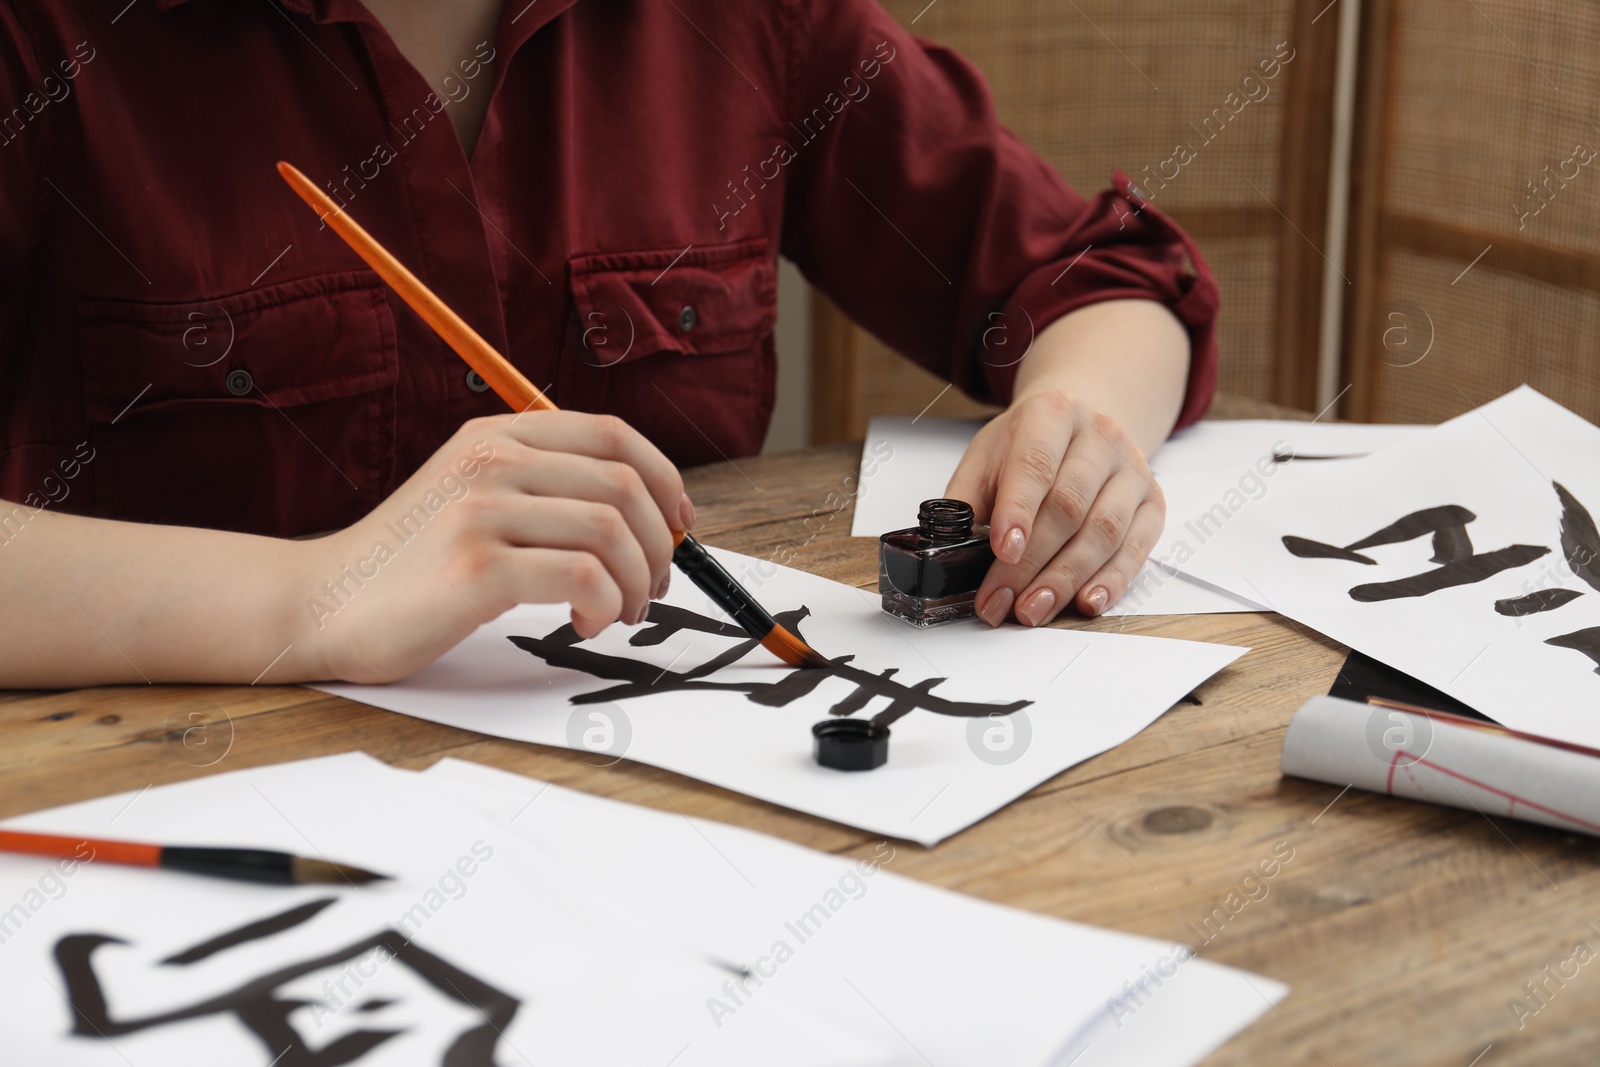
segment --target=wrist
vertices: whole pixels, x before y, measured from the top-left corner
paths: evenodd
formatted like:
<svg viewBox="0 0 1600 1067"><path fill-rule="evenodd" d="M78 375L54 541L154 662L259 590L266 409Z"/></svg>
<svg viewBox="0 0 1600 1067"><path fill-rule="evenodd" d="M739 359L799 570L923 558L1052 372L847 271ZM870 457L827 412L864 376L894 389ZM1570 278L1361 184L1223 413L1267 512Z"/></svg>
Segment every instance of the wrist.
<svg viewBox="0 0 1600 1067"><path fill-rule="evenodd" d="M277 594L272 616L278 620L276 648L288 650L260 681L267 684L340 679L337 652L327 622L329 599L322 594L321 584L337 574L337 563L329 564L339 554L343 531L311 540L277 540L264 568Z"/></svg>
<svg viewBox="0 0 1600 1067"><path fill-rule="evenodd" d="M1064 372L1043 369L1029 375L1024 375L1020 369L1013 387L1011 401L1008 407L1013 407L1033 397L1046 394L1059 394L1074 400L1076 395L1072 387L1071 375Z"/></svg>

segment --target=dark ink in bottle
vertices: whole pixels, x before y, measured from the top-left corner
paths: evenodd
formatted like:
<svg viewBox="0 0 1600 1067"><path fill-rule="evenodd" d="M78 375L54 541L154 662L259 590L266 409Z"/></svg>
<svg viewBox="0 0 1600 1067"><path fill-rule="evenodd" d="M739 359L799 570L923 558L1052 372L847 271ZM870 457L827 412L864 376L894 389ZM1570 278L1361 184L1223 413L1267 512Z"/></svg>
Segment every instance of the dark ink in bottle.
<svg viewBox="0 0 1600 1067"><path fill-rule="evenodd" d="M975 615L974 595L995 558L986 527L973 528L974 513L970 504L959 500L939 499L923 501L918 512L918 526L881 535L879 587L883 610L922 627Z"/></svg>

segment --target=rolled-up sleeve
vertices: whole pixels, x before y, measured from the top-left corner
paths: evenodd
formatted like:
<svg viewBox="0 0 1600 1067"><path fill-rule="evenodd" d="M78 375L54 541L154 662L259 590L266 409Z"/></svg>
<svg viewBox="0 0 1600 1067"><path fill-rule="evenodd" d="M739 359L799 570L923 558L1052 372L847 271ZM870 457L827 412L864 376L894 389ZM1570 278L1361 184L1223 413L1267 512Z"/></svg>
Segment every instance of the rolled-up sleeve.
<svg viewBox="0 0 1600 1067"><path fill-rule="evenodd" d="M888 345L982 401L1008 403L1021 354L1050 322L1087 304L1114 299L1149 299L1170 309L1189 334L1191 359L1179 427L1203 416L1216 386L1218 287L1197 248L1182 230L1142 199L1123 173L1114 174L1112 187L1089 200L1070 188L1058 172L998 121L986 80L973 65L948 48L911 36L873 0L793 0L793 36L785 107L795 153L786 194L784 251L847 315Z"/></svg>

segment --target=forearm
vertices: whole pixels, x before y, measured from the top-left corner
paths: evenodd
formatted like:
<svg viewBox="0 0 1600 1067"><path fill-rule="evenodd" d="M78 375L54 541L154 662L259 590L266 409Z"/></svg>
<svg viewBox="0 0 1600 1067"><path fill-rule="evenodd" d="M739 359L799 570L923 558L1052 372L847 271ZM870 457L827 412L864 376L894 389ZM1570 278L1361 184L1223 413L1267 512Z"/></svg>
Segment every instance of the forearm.
<svg viewBox="0 0 1600 1067"><path fill-rule="evenodd" d="M1189 337L1180 321L1162 305L1151 300L1133 299L1101 302L1080 308L1052 322L1039 335L1018 368L1012 403L1040 392L1059 390L1086 408L1114 418L1147 456L1153 455L1169 435L1181 410L1186 390L1190 356Z"/></svg>
<svg viewBox="0 0 1600 1067"><path fill-rule="evenodd" d="M0 504L0 604L6 605L0 627L0 688L59 688L118 683L179 682L252 683L323 677L322 651L302 605L288 595L301 543L227 532L90 519L7 503Z"/></svg>

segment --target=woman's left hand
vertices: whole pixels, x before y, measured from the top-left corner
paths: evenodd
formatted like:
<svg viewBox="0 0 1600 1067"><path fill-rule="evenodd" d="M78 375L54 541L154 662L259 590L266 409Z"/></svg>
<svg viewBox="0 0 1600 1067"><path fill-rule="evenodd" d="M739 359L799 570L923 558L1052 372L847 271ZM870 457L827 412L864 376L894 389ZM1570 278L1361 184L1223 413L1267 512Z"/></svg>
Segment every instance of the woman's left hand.
<svg viewBox="0 0 1600 1067"><path fill-rule="evenodd" d="M1021 397L977 433L949 484L945 496L972 503L978 523L988 522L997 559L979 588L975 602L980 618L997 627L1012 613L1026 626L1049 623L1071 599L1082 614L1097 616L1121 597L1164 530L1165 499L1141 450L1117 422L1057 388L1045 387Z"/></svg>

